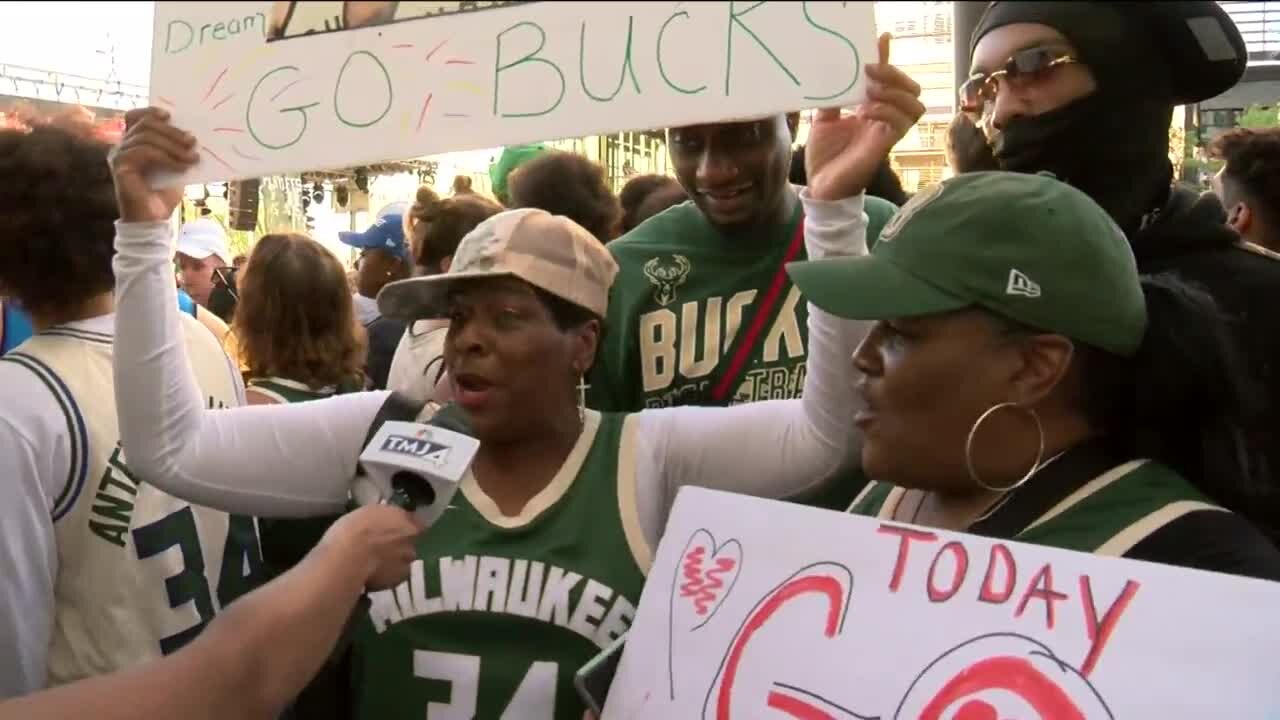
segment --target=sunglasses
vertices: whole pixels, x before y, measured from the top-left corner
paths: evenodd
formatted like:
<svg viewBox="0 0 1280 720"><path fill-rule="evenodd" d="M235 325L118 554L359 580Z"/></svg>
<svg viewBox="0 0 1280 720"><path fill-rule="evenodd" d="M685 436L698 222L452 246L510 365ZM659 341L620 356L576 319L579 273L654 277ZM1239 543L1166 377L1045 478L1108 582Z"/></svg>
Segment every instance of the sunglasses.
<svg viewBox="0 0 1280 720"><path fill-rule="evenodd" d="M981 115L986 109L987 104L995 101L999 91L999 79L1003 78L1013 89L1021 89L1044 78L1057 67L1080 62L1075 57L1050 48L1029 48L1013 54L1006 62L1004 67L988 73L976 73L968 78L960 87L958 94L961 112Z"/></svg>

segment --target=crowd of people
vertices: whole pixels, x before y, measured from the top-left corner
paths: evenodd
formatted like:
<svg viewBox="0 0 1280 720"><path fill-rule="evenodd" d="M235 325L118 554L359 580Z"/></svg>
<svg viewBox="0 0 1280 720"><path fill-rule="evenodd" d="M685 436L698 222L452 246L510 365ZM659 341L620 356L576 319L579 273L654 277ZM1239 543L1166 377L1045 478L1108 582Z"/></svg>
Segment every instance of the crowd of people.
<svg viewBox="0 0 1280 720"><path fill-rule="evenodd" d="M666 129L673 176L635 176L616 195L597 162L537 145L507 147L492 169L493 198L460 181L446 198L425 187L340 241L360 251L354 279L319 241L297 233L266 234L239 260L211 218L172 225L182 188L153 188L147 178L190 168L196 140L157 107L130 111L124 138L113 147L70 122L0 131L0 484L0 718L72 718L92 704L96 717L293 718L584 717L572 674L628 630L675 494L691 485L992 537L1280 582L1280 319L1265 308L1280 289L1280 130L1230 130L1209 151L1224 164L1207 194L1174 182L1167 135L1173 107L1220 95L1241 79L1247 55L1239 32L1217 3L992 2L972 36L970 70L946 144L955 177L907 196L893 171L888 152L924 114L920 86L890 62L888 36L866 71L866 100L854 109L816 109L805 145L797 149L798 112ZM446 512L428 528L389 502L388 488L357 483L363 447L386 421L427 420L445 403L463 411L481 448Z"/></svg>

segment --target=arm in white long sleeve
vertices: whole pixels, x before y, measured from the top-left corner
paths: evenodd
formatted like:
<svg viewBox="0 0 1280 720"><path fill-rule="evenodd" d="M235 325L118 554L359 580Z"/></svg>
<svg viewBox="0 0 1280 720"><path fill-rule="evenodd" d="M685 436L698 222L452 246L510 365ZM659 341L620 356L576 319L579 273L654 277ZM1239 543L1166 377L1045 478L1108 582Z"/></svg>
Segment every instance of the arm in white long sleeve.
<svg viewBox="0 0 1280 720"><path fill-rule="evenodd" d="M198 504L242 514L285 517L327 514L342 511L367 431L388 395L384 392L350 394L306 403L206 410L186 356L174 284L171 277L172 239L167 222L153 223L117 223L115 267L116 284L116 328L113 364L121 440L130 469L145 481L170 494Z"/></svg>
<svg viewBox="0 0 1280 720"><path fill-rule="evenodd" d="M636 498L640 524L651 547L655 544L677 490L686 484L763 497L779 498L799 494L819 484L850 462L859 450L852 423L859 406L853 391L855 374L851 355L868 331L871 324L837 318L809 304L807 369L802 399L758 402L727 407L682 407L643 411L636 416ZM836 202L817 201L809 197L807 189L800 191L806 214L805 239L809 259L866 253L867 218L863 211L863 196Z"/></svg>
<svg viewBox="0 0 1280 720"><path fill-rule="evenodd" d="M51 515L55 498L61 490L60 480L65 482L69 453L57 453L51 443L37 448L8 419L0 418L0 513L0 659L0 700L42 690L46 680L47 653L51 636L55 601L54 588L58 565L56 539ZM9 383L15 380L4 376L15 373L0 373Z"/></svg>

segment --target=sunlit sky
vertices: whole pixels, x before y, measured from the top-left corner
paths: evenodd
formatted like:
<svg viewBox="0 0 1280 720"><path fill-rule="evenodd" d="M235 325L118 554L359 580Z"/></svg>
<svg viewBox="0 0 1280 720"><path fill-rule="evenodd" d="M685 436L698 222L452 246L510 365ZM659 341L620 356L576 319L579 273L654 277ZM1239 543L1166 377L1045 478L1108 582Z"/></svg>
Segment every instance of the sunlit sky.
<svg viewBox="0 0 1280 720"><path fill-rule="evenodd" d="M114 63L115 79L144 86L148 83L151 49L153 2L0 2L0 62L56 72L81 75L97 79L109 79Z"/></svg>

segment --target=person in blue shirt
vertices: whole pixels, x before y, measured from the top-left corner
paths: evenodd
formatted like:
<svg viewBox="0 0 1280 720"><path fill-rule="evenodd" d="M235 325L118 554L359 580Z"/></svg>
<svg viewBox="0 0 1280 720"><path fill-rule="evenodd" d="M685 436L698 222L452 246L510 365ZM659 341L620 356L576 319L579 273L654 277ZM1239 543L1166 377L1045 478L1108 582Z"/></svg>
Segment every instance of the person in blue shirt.
<svg viewBox="0 0 1280 720"><path fill-rule="evenodd" d="M0 300L0 354L7 353L31 336L33 330L29 316L17 307L13 300Z"/></svg>
<svg viewBox="0 0 1280 720"><path fill-rule="evenodd" d="M366 330L368 341L366 372L372 390L385 389L391 363L396 348L407 327L403 321L382 316L378 309L376 298L383 287L389 283L410 277L412 267L404 229L404 218L402 212L388 212L384 209L374 224L362 232L339 232L339 238L344 244L361 250L356 266L358 274L357 291L353 297L358 320Z"/></svg>
<svg viewBox="0 0 1280 720"><path fill-rule="evenodd" d="M17 347L34 333L30 317L11 300L0 300L0 356ZM182 311L203 320L197 313L197 305L190 295L183 290L178 288L178 305Z"/></svg>

